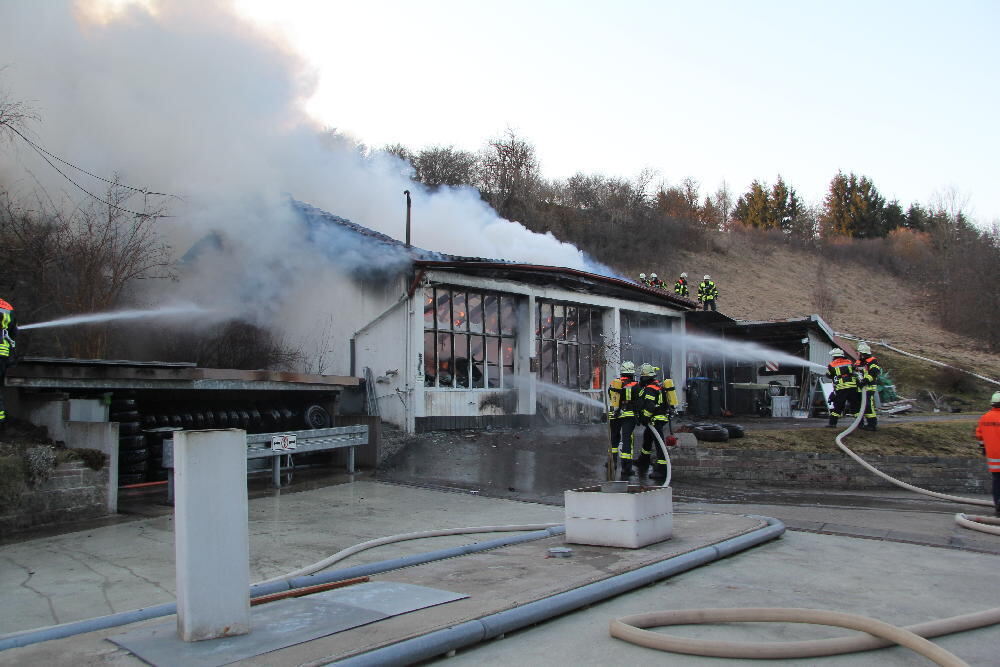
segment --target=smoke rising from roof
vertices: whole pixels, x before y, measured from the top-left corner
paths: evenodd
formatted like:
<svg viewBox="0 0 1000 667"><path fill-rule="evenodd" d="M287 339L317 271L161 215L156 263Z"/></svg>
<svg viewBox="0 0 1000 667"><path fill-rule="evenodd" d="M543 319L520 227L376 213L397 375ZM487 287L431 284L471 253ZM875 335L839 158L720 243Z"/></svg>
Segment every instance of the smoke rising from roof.
<svg viewBox="0 0 1000 667"><path fill-rule="evenodd" d="M372 265L372 253L338 238L335 257L317 245L287 195L398 239L404 237L405 188L414 193L413 245L440 252L568 267L611 274L573 246L498 217L471 188L443 188L432 193L410 180L408 165L385 153L369 151L345 134L320 128L302 109L315 87L316 75L292 49L237 15L228 2L199 0L151 0L100 13L104 3L94 1L48 0L41 2L6 2L0 8L0 88L9 98L29 103L42 120L32 126L32 139L54 153L101 176L120 174L123 183L178 195L179 199L160 200L174 217L158 222L178 257L210 233L217 233L220 243L187 263L180 283L168 286L172 297L245 311L245 304L287 300L298 285L315 285L315 276ZM0 183L15 195L26 195L41 185L55 202L71 206L85 197L24 144L16 142L0 148ZM73 172L92 192L100 192L101 184ZM344 54L345 67L364 54ZM344 90L344 96L366 95L366 90ZM134 198L126 206L142 206ZM372 86L393 84L374 80Z"/></svg>

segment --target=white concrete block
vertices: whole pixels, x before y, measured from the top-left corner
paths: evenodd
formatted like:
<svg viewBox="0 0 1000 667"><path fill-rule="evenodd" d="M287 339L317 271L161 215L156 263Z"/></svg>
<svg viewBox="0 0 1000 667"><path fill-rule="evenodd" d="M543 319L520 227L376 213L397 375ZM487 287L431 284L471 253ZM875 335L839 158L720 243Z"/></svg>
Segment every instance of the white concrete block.
<svg viewBox="0 0 1000 667"><path fill-rule="evenodd" d="M185 641L195 641L244 634L250 632L248 504L246 468L246 433L238 429L179 431L174 434L175 529L178 636Z"/></svg>
<svg viewBox="0 0 1000 667"><path fill-rule="evenodd" d="M565 492L566 541L570 543L635 548L669 539L672 535L672 489L668 487L641 487L634 485L629 487L629 493L605 493L592 489L570 490Z"/></svg>

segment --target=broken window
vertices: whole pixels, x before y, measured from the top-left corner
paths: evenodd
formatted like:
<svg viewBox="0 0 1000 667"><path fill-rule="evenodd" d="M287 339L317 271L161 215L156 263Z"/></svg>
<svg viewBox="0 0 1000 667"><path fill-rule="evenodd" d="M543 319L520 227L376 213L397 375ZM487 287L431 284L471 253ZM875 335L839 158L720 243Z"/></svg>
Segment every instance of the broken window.
<svg viewBox="0 0 1000 667"><path fill-rule="evenodd" d="M536 331L537 347L540 363L539 380L577 390L602 389L602 370L603 356L599 349L602 343L602 309L576 304L563 304L537 301L538 327Z"/></svg>
<svg viewBox="0 0 1000 667"><path fill-rule="evenodd" d="M442 286L424 288L425 307L424 384L429 387L460 388L500 388L512 386L514 371L514 339L517 327L516 297Z"/></svg>

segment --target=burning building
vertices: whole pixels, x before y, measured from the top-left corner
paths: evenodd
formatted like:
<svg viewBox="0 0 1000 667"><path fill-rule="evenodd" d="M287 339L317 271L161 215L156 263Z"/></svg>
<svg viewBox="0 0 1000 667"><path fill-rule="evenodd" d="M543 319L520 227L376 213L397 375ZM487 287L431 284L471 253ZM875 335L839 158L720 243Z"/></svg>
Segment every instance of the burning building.
<svg viewBox="0 0 1000 667"><path fill-rule="evenodd" d="M336 255L351 246L354 252L372 253L373 260L342 284L329 337L334 343L332 371L366 378L368 409L411 433L436 429L521 425L538 418L567 422L595 421L601 418L608 379L623 359L651 363L679 384L684 384L685 363L681 346L652 344L648 333L682 334L685 313L695 308L694 302L659 289L645 287L625 279L577 269L441 254L416 248L317 209L296 203L313 235Z"/></svg>

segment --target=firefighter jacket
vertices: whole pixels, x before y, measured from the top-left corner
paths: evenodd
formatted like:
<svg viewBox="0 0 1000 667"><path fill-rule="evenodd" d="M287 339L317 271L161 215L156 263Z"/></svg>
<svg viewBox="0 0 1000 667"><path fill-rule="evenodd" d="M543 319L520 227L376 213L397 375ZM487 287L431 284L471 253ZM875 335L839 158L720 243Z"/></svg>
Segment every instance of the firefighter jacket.
<svg viewBox="0 0 1000 667"><path fill-rule="evenodd" d="M714 281L708 280L704 280L699 285L697 296L699 301L703 302L716 300L718 297L719 291Z"/></svg>
<svg viewBox="0 0 1000 667"><path fill-rule="evenodd" d="M689 296L689 290L687 280L683 278L679 278L675 283L674 287L674 291L677 295L685 297Z"/></svg>
<svg viewBox="0 0 1000 667"><path fill-rule="evenodd" d="M641 407L641 415L643 422L668 421L667 411L669 403L665 400L663 388L658 381L654 379L647 384L641 387L639 391L639 400Z"/></svg>
<svg viewBox="0 0 1000 667"><path fill-rule="evenodd" d="M832 360L828 366L827 372L827 376L833 380L835 390L857 388L857 382L852 361L844 357L840 357Z"/></svg>
<svg viewBox="0 0 1000 667"><path fill-rule="evenodd" d="M1000 408L994 407L980 418L976 428L976 437L984 448L987 461L988 468L991 473L1000 474Z"/></svg>
<svg viewBox="0 0 1000 667"><path fill-rule="evenodd" d="M4 300L0 299L0 357L12 357L15 346L15 339L17 335L17 327L12 305Z"/></svg>
<svg viewBox="0 0 1000 667"><path fill-rule="evenodd" d="M610 410L608 419L614 419L626 417L635 417L637 413L637 405L639 396L639 386L634 376L624 375L618 379L612 382L608 390Z"/></svg>
<svg viewBox="0 0 1000 667"><path fill-rule="evenodd" d="M870 355L863 357L854 362L855 369L865 385L874 386L877 382L882 370L877 361L876 357Z"/></svg>

